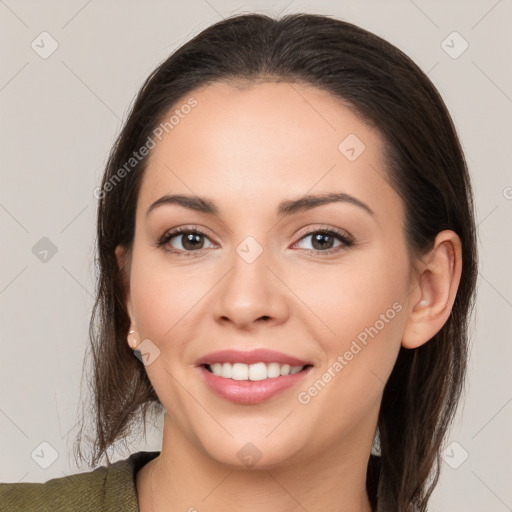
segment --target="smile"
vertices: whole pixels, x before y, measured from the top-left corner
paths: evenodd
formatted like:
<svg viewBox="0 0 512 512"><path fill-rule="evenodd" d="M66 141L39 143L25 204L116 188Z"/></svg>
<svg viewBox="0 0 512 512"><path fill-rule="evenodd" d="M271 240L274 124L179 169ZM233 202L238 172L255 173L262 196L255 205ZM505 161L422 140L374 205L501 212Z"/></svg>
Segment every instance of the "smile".
<svg viewBox="0 0 512 512"><path fill-rule="evenodd" d="M230 379L240 381L261 381L267 379L273 379L282 376L293 375L303 370L306 366L291 366L288 364L280 364L276 362L267 363L261 362L255 364L233 363L226 362L222 363L215 363L211 365L205 365L206 369L215 375L226 379Z"/></svg>
<svg viewBox="0 0 512 512"><path fill-rule="evenodd" d="M262 403L296 385L306 377L313 369L313 364L298 357L267 349L260 348L251 351L225 350L206 355L196 361L195 365L208 389L216 395L233 403L249 405Z"/></svg>

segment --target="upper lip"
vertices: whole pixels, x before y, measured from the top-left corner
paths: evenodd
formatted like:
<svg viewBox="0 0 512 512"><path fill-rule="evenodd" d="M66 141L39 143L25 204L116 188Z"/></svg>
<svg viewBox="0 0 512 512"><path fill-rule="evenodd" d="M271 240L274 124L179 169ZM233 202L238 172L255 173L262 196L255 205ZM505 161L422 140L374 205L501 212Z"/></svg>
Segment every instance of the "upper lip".
<svg viewBox="0 0 512 512"><path fill-rule="evenodd" d="M197 360L195 364L199 366L207 364L223 363L227 362L232 363L254 364L259 362L268 363L276 362L283 365L287 364L291 366L305 366L311 363L283 353L268 349L257 349L249 351L227 350L218 351L208 354Z"/></svg>

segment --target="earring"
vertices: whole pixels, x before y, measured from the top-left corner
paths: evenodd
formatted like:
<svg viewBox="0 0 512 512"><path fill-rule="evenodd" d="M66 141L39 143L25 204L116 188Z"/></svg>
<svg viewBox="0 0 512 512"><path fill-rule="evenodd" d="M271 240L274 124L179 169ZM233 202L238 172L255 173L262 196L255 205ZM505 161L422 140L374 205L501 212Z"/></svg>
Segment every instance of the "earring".
<svg viewBox="0 0 512 512"><path fill-rule="evenodd" d="M134 349L136 348L137 344L137 340L135 338L131 340L128 337L128 342L131 348ZM136 332L135 330L130 330L128 334L132 334Z"/></svg>

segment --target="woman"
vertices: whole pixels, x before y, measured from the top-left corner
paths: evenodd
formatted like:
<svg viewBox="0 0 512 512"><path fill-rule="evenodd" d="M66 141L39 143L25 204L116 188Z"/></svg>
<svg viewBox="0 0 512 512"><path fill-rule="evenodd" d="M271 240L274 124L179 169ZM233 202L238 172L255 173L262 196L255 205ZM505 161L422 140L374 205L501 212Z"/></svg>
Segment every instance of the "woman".
<svg viewBox="0 0 512 512"><path fill-rule="evenodd" d="M193 510L424 511L438 478L440 450L457 405L466 370L468 320L474 300L477 261L471 185L461 147L447 109L432 83L407 56L384 40L354 25L326 16L296 14L277 19L255 14L230 17L208 28L172 54L145 82L108 161L101 187L97 188L99 281L91 328L96 433L89 462L93 467L107 454L107 467L39 484L3 484L0 488L2 510L135 510ZM161 452L140 452L110 465L107 450L128 436L131 426L165 410ZM79 435L76 453L83 458L83 443Z"/></svg>

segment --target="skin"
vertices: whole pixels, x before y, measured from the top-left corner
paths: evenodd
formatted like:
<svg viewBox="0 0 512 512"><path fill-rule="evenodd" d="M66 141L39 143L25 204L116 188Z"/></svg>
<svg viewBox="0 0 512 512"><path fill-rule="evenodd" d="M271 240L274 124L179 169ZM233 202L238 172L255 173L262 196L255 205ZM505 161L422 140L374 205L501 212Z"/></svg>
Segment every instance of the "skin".
<svg viewBox="0 0 512 512"><path fill-rule="evenodd" d="M129 343L149 339L161 352L145 370L166 410L161 454L137 473L138 504L142 511L299 511L371 511L364 484L383 391L401 346L412 349L428 341L447 322L461 275L461 240L451 231L439 232L432 251L411 263L403 230L404 212L401 199L386 180L379 133L350 111L340 100L316 88L280 82L264 82L243 86L215 83L194 92L198 104L153 149L138 197L134 245L124 268L122 246L115 250L127 283L126 304L132 323ZM314 368L299 384L258 405L237 405L215 395L204 383L194 363L201 356L222 349L249 350L268 347L312 362ZM280 218L275 207L283 200L331 192L344 192L369 205L374 215L353 204L337 202ZM199 254L182 258L155 245L166 232L181 226L206 232ZM402 309L337 373L331 367L349 349L353 340L397 303ZM176 205L163 205L146 214L150 205L165 194L183 194L210 198L220 209L219 215L207 215ZM307 233L336 228L352 237L355 244L346 248L337 238L323 250ZM337 147L351 133L365 143L365 151L352 162ZM235 250L248 235L255 239L264 252L249 264ZM305 405L297 397L330 370L332 379ZM249 441L262 457L250 468L236 454ZM185 253L186 240L178 234L166 247Z"/></svg>

